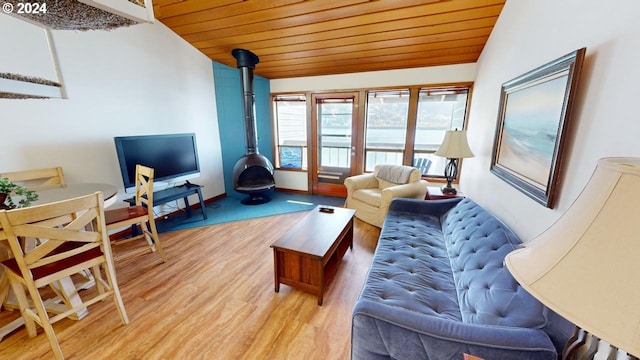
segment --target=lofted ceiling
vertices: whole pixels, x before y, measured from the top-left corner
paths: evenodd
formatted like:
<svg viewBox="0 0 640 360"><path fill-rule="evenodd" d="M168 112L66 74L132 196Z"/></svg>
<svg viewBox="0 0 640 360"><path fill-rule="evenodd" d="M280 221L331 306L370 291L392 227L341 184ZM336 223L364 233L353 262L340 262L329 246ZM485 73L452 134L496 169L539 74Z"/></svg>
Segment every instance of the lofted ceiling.
<svg viewBox="0 0 640 360"><path fill-rule="evenodd" d="M236 63L230 52L235 48L245 48L259 56L261 62L256 66L255 74L271 79L433 66L476 62L506 1L502 0L153 0L155 17L214 61L235 67Z"/></svg>

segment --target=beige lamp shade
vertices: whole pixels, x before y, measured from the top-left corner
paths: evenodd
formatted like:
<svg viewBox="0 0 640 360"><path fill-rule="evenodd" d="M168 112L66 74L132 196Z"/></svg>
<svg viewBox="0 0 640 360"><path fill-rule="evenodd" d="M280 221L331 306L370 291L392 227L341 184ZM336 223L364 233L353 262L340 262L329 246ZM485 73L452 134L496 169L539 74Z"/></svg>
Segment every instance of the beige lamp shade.
<svg viewBox="0 0 640 360"><path fill-rule="evenodd" d="M546 231L506 256L505 262L509 270L522 286L544 304L578 326L605 341L635 356L640 356L640 251L640 158L604 158L599 160L593 175L580 195L563 216Z"/></svg>
<svg viewBox="0 0 640 360"><path fill-rule="evenodd" d="M467 139L467 135L466 130L450 130L446 131L444 139L438 150L433 155L449 158L467 158L475 156L470 149Z"/></svg>

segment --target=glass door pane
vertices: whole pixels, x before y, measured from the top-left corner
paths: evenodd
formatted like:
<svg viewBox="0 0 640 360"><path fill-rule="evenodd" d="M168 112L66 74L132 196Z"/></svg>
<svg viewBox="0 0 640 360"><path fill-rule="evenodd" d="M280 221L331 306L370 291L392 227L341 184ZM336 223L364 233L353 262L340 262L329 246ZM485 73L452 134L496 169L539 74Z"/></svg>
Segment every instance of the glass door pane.
<svg viewBox="0 0 640 360"><path fill-rule="evenodd" d="M369 91L367 95L366 129L365 146L365 171L369 172L374 171L375 166L379 164L389 164L402 165L406 140L410 93L408 89L388 90Z"/></svg>
<svg viewBox="0 0 640 360"><path fill-rule="evenodd" d="M345 94L314 95L314 107L316 135L315 167L314 180L314 193L337 195L344 192L344 179L351 175L354 167L355 147L353 133L354 127L356 95L349 93Z"/></svg>

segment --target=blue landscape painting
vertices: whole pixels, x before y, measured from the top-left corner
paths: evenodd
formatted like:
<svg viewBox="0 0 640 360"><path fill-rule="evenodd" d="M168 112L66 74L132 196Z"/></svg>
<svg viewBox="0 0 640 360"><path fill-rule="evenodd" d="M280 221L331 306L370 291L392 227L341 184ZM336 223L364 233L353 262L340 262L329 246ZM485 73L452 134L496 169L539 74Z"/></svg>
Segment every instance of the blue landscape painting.
<svg viewBox="0 0 640 360"><path fill-rule="evenodd" d="M302 147L296 147L280 146L280 166L284 168L302 168Z"/></svg>
<svg viewBox="0 0 640 360"><path fill-rule="evenodd" d="M543 189L547 187L558 136L568 76L564 72L554 77L508 94L507 102L503 124L503 129L497 162L503 167L524 177L533 185Z"/></svg>

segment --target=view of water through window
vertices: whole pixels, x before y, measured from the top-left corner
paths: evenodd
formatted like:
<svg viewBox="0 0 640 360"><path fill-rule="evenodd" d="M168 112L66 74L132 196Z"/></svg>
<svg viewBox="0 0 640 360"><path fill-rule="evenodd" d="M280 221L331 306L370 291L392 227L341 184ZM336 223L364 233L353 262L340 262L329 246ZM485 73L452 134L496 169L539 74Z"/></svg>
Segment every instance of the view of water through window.
<svg viewBox="0 0 640 360"><path fill-rule="evenodd" d="M364 120L365 138L364 155L365 171L372 171L376 164L402 164L406 151L411 151L414 160L412 165L421 169L426 176L442 176L447 160L433 155L440 145L447 130L464 129L469 86L462 87L422 88L418 91L417 112L413 117L409 115L410 89L367 91L366 116ZM293 101L275 101L275 108L278 144L280 151L280 167L307 168L306 150L307 142L307 111L304 96L299 96ZM320 118L320 154L323 166L349 167L351 159L352 128L351 103L329 103L322 103L322 112ZM408 134L410 118L415 119L415 132ZM407 149L407 138L413 136L413 149Z"/></svg>

